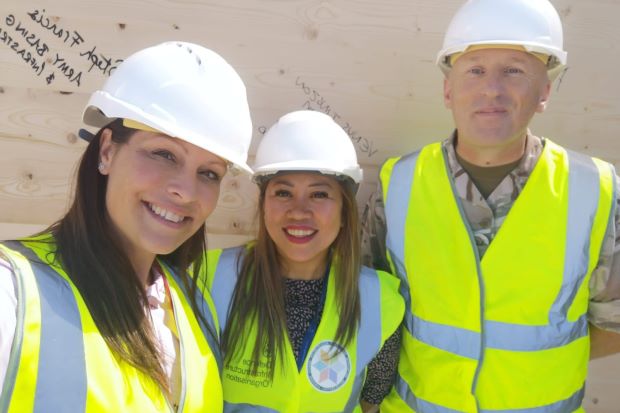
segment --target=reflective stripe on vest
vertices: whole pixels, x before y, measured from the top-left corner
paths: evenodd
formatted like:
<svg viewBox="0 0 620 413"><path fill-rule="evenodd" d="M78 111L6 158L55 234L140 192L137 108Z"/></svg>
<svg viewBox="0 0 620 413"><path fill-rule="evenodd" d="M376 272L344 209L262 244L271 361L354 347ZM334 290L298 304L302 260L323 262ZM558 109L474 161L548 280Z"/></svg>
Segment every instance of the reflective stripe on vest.
<svg viewBox="0 0 620 413"><path fill-rule="evenodd" d="M238 258L245 247L236 247L222 250L216 269L215 278L210 290L215 306L220 328L220 337L227 324L230 303L238 277L237 272Z"/></svg>
<svg viewBox="0 0 620 413"><path fill-rule="evenodd" d="M30 261L33 274L39 287L41 312L41 328L36 387L34 391L34 401L33 412L62 412L69 406L76 411L85 411L86 401L86 374L84 362L84 351L80 317L75 298L68 283L54 272L49 270L50 267L42 263L33 251L18 242L5 242L4 245L20 253ZM5 382L10 383L16 378L6 377ZM56 337L63 337L63 342L56 341ZM60 380L59 372L63 372Z"/></svg>
<svg viewBox="0 0 620 413"><path fill-rule="evenodd" d="M233 370L225 370L224 381L225 413L251 411L270 413L287 409L309 411L323 412L359 411L359 400L365 377L366 367L375 356L385 341L397 328L405 306L396 291L397 279L386 274L379 275L373 270L363 267L360 276L360 305L361 311L360 326L352 343L357 343L353 352L349 346L347 353L356 364L349 369L354 377L352 384L347 388L346 382L339 389L323 392L315 389L308 378L309 368L307 364L313 350L319 347L321 342L329 338L325 336L325 329L338 321L325 319L334 311L334 268L332 268L328 280L328 291L322 319L312 344L311 349L302 369L298 372L289 342L285 343L287 354L285 358L292 366L285 366L289 376L283 381L281 370L277 361L273 386L268 385L258 388L263 379L262 376L243 375L237 366L225 366ZM237 259L242 248L223 250L212 278L211 289L221 327L225 328L232 294L236 283ZM256 388L246 384L249 389L245 393L240 390L233 392L226 388L227 374L240 375L241 380L256 382ZM323 401L331 393L337 394L348 388L348 394L339 394L337 403ZM287 397L285 404L274 406L274 399ZM384 297L391 314L387 314L381 303ZM289 398L296 398L298 404L287 404ZM286 388L277 387L276 383L285 383ZM253 335L245 341L254 344ZM257 392L253 399L247 394ZM278 395L272 398L274 390ZM257 401L265 399L264 404ZM330 409L326 405L335 406ZM390 292L389 284L393 286ZM319 408L322 402L324 408Z"/></svg>
<svg viewBox="0 0 620 413"><path fill-rule="evenodd" d="M590 233L598 206L599 190L599 178L592 159L579 153L568 151L569 159L569 209L565 272L563 285L574 285L576 279L587 270ZM486 346L496 348L518 351L530 351L556 347L588 334L588 325L585 315L572 324L565 319L569 304L573 301L576 290L560 290L549 316L550 325L538 327L499 323L490 321L485 322ZM388 230L386 244L399 274L406 274L404 267L404 233L407 210L403 205L407 205L413 182L413 178L418 152L403 158L395 164L385 203L385 211ZM480 334L467 330L427 322L414 317L409 304L406 308L406 327L413 336L436 347L470 358L478 358L481 339ZM409 287L401 278L401 290L407 303L410 303Z"/></svg>
<svg viewBox="0 0 620 413"><path fill-rule="evenodd" d="M549 311L547 325L525 325L481 319L481 333L467 328L426 321L412 313L409 281L405 267L406 223L409 211L404 205L410 205L411 192L415 185L416 165L422 152L417 152L396 160L387 160L381 175L384 191L387 226L386 242L391 262L401 279L401 291L406 301L405 326L410 335L421 342L474 361L482 360L483 348L518 352L551 349L566 345L588 335L588 326L585 312L573 321L569 321L567 315L592 261L590 243L597 214L605 215L610 208L612 197L608 195L615 175L610 167L581 154L570 152L566 155L568 164L568 216L562 285ZM399 377L397 389L402 399L418 412L452 412L457 411L416 398L403 377ZM514 409L493 410L505 412L562 412L573 411L579 408L583 394L583 387L565 400L547 405L524 410ZM484 285L475 243L462 208L459 203L461 218L467 227L476 261L482 297ZM429 154L432 149L434 154L440 152L438 145L425 148L425 162L440 162ZM546 140L545 150L553 151L552 156L561 156L562 150L551 142ZM600 197L610 204L598 206ZM598 230L608 220L600 219ZM598 193L603 184L607 193ZM453 181L450 177L451 190L455 193ZM476 371L476 378L480 371L481 361ZM484 314L484 302L481 298L481 308ZM443 167L447 169L442 155ZM481 407L477 411L486 411Z"/></svg>
<svg viewBox="0 0 620 413"><path fill-rule="evenodd" d="M12 352L2 397L9 405L9 412L35 411L44 412L81 411L88 412L111 411L139 412L146 411L171 411L171 407L156 383L134 368L119 360L108 348L77 289L70 281L62 268L56 266L53 243L32 239L22 243L3 243L1 247L9 259L16 276L18 291L18 321L14 343L18 343L19 351ZM221 384L213 355L197 321L167 266L161 265L169 282L179 340L179 354L182 379L182 387L178 411L192 412L205 411L222 412ZM25 311L20 314L19 306L27 300Z"/></svg>
<svg viewBox="0 0 620 413"><path fill-rule="evenodd" d="M215 335L216 334L214 317L210 309L202 292L197 288L193 295L197 307L196 309L202 316L197 318L200 328L210 347L216 360L220 373L222 370L222 359L218 339ZM169 274L171 274L178 288L183 294L184 297L187 302L191 302L190 297L191 293L187 289L185 285L182 281L177 272L172 270L168 265L162 262L162 266L165 266Z"/></svg>
<svg viewBox="0 0 620 413"><path fill-rule="evenodd" d="M460 411L452 409L417 398L412 392L405 380L399 375L395 382L396 391L401 398L410 407L419 413L464 413ZM501 413L566 413L576 411L581 405L585 392L585 385L569 398L555 403L537 408L501 410ZM498 410L491 410L479 409L478 413L498 413Z"/></svg>

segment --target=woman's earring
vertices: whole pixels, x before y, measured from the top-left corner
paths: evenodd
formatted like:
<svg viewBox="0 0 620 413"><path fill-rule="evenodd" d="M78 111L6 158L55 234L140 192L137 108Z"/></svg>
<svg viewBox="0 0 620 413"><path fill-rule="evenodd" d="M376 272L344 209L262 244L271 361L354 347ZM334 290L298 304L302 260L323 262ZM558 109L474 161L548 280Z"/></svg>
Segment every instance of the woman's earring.
<svg viewBox="0 0 620 413"><path fill-rule="evenodd" d="M103 173L104 167L104 166L103 162L100 161L98 165L98 169L100 173Z"/></svg>

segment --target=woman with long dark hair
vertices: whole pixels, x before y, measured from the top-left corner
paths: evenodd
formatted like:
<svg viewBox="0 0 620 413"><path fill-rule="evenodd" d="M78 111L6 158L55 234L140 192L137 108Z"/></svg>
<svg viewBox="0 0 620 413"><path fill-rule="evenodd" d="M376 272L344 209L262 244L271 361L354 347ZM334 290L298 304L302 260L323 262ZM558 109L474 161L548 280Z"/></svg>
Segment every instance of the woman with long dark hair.
<svg viewBox="0 0 620 413"><path fill-rule="evenodd" d="M362 175L351 140L332 118L319 112L297 111L283 116L265 135L258 148L254 168L254 178L260 189L258 218L259 226L256 241L240 248L210 251L207 284L212 294L222 335L224 362L223 379L225 412L349 412L372 411L391 390L396 371L400 345L399 327L404 313L404 303L398 292L399 283L395 277L363 267L360 262L360 230L355 194Z"/></svg>
<svg viewBox="0 0 620 413"><path fill-rule="evenodd" d="M205 265L205 221L216 206L221 181L229 166L249 171L246 161L252 130L245 87L235 70L217 54L197 44L170 42L141 50L128 58L115 70L102 89L92 94L83 116L85 124L100 128L91 139L80 162L72 205L64 217L37 236L0 244L0 388L0 411L21 412L167 412L218 412L222 410L222 392L217 362L219 355L209 295L203 295L192 275Z"/></svg>

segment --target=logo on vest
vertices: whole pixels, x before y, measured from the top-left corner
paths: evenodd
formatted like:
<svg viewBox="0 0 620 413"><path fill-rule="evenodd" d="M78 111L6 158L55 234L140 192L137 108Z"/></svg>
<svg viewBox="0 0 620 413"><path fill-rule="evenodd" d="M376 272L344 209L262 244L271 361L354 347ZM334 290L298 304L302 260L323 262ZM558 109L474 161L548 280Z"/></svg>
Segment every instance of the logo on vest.
<svg viewBox="0 0 620 413"><path fill-rule="evenodd" d="M325 341L318 344L312 351L307 363L307 373L309 380L316 389L326 392L331 392L336 390L346 383L351 371L351 364L349 356L346 350L338 344L330 341Z"/></svg>

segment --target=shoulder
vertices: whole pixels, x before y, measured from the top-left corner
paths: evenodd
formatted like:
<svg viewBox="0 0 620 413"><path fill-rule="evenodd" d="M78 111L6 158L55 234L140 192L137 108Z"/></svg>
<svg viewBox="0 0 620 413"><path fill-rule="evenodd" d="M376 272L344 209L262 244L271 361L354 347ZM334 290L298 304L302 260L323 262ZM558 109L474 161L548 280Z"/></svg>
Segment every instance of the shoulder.
<svg viewBox="0 0 620 413"><path fill-rule="evenodd" d="M389 272L374 269L363 265L360 272L360 284L365 283L377 282L389 289L398 291L400 280Z"/></svg>
<svg viewBox="0 0 620 413"><path fill-rule="evenodd" d="M237 266L238 264L247 253L252 250L252 245L248 244L244 245L216 250L210 250L207 252L209 260L210 258L218 267L225 266Z"/></svg>
<svg viewBox="0 0 620 413"><path fill-rule="evenodd" d="M409 158L416 157L422 152L428 150L432 150L441 151L453 147L451 137L443 141L437 141L426 144L416 149L397 156L387 158L383 163L384 166L398 162L399 160L403 160Z"/></svg>
<svg viewBox="0 0 620 413"><path fill-rule="evenodd" d="M399 291L400 283L399 279L388 272L372 269L363 265L360 274L360 291L371 292L379 295L380 302L382 307L390 307L392 311L399 313L404 312L404 301Z"/></svg>
<svg viewBox="0 0 620 413"><path fill-rule="evenodd" d="M360 292L362 313L362 317L361 321L363 325L373 326L369 328L377 333L380 332L383 342L398 329L404 316L405 308L404 300L399 291L400 282L398 278L386 272L374 270L367 267L363 267L360 276Z"/></svg>
<svg viewBox="0 0 620 413"><path fill-rule="evenodd" d="M380 176L383 178L392 172L396 164L402 161L413 158L417 158L418 154L427 147L423 147L415 151L410 152L399 156L387 158L382 164L380 170Z"/></svg>
<svg viewBox="0 0 620 413"><path fill-rule="evenodd" d="M445 150L443 142L436 142L424 146L418 150L406 154L401 156L389 158L382 164L379 175L381 182L384 186L395 179L405 179L413 174L417 167L418 160L421 156L428 160L432 160L443 159ZM384 198L387 194L387 187L384 190Z"/></svg>
<svg viewBox="0 0 620 413"><path fill-rule="evenodd" d="M15 326L17 302L17 292L15 275L14 271L9 262L4 259L0 255L0 337L0 341L4 341L4 337L7 337L9 332L11 337L12 337Z"/></svg>
<svg viewBox="0 0 620 413"><path fill-rule="evenodd" d="M243 252L249 250L252 246L251 242L248 244L232 247L216 249L211 249L207 250L207 258L212 259L218 261L221 259L229 259L233 257L238 257L242 256Z"/></svg>
<svg viewBox="0 0 620 413"><path fill-rule="evenodd" d="M14 272L9 263L0 256L0 390L4 381L6 371L9 361L9 357L15 332L17 315L17 296L15 286Z"/></svg>
<svg viewBox="0 0 620 413"><path fill-rule="evenodd" d="M20 277L24 269L31 267L31 260L35 255L26 247L18 241L5 241L0 243L0 268L3 272L2 277L6 279L4 272L10 272L12 275L11 279L16 279L16 277Z"/></svg>
<svg viewBox="0 0 620 413"><path fill-rule="evenodd" d="M207 251L206 262L206 275L209 285L211 285L216 277L220 277L225 274L227 278L233 273L233 279L236 279L237 271L244 254L251 250L251 244L244 245L222 249L213 249Z"/></svg>
<svg viewBox="0 0 620 413"><path fill-rule="evenodd" d="M0 314L4 314L5 305L9 304L9 306L15 307L16 301L15 282L15 274L12 265L0 255Z"/></svg>

